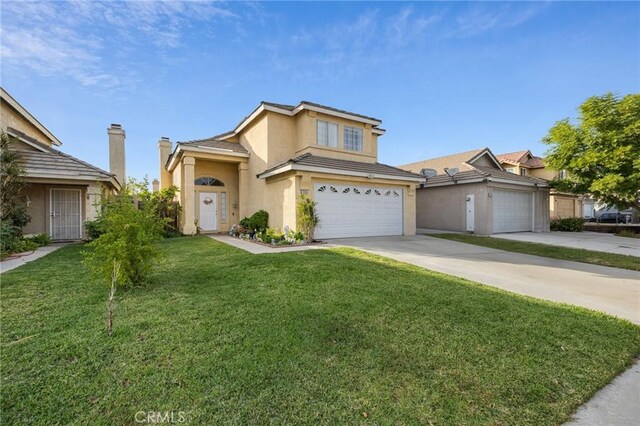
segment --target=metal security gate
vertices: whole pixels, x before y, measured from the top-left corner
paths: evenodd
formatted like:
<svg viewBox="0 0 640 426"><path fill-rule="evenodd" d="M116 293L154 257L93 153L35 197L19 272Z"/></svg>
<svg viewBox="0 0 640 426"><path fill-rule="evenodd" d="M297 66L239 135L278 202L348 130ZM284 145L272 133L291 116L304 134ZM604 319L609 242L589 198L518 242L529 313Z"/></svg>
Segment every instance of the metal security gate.
<svg viewBox="0 0 640 426"><path fill-rule="evenodd" d="M77 240L82 238L81 190L77 189L51 189L50 196L50 214L51 218L50 222L51 236L53 240Z"/></svg>

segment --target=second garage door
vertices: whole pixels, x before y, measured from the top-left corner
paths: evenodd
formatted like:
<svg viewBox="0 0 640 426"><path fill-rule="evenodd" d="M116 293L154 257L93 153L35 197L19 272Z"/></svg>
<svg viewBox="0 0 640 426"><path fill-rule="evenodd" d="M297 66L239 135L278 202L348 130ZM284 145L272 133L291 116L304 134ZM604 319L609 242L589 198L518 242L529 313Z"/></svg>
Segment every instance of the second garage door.
<svg viewBox="0 0 640 426"><path fill-rule="evenodd" d="M315 233L316 239L374 236L390 236L403 234L403 189L396 189L362 186L337 185L320 183L315 185L314 194L318 216L320 221Z"/></svg>
<svg viewBox="0 0 640 426"><path fill-rule="evenodd" d="M517 232L532 231L533 223L533 204L531 192L498 190L494 190L492 195L493 205L493 232L498 233Z"/></svg>

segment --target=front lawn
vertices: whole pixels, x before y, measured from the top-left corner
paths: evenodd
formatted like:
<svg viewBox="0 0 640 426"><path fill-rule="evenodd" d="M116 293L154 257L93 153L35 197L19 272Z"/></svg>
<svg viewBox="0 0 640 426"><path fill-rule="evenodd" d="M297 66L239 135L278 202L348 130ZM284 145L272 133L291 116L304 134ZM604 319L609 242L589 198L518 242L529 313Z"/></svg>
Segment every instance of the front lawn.
<svg viewBox="0 0 640 426"><path fill-rule="evenodd" d="M627 367L640 351L640 328L629 323L589 311L533 300L350 249L316 250L302 252L252 255L205 237L169 239L160 244L166 256L156 270L151 286L118 293L114 336L109 338L105 331L107 287L91 283L80 263L82 246L70 246L2 276L1 320L2 384L0 421L9 424L135 424L136 413L142 411L183 412L191 424L466 424L561 424L583 402Z"/></svg>
<svg viewBox="0 0 640 426"><path fill-rule="evenodd" d="M429 236L492 248L507 251L534 255L551 258L625 269L640 271L640 257L573 248L564 247L539 243L516 241L489 237L464 234L429 234Z"/></svg>

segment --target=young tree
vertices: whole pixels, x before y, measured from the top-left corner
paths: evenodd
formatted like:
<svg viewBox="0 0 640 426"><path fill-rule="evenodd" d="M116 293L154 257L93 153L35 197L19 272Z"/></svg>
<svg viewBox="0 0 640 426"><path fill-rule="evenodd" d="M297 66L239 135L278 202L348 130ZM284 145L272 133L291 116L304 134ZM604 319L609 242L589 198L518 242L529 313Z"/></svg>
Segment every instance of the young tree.
<svg viewBox="0 0 640 426"><path fill-rule="evenodd" d="M623 209L632 207L639 208L640 174L640 94L631 94L621 97L610 93L600 96L595 96L588 99L579 107L580 115L577 123L573 124L569 119L559 120L542 140L551 147L546 154L546 163L554 169L567 171L567 178L554 181L552 185L561 190L578 194L590 194L600 201Z"/></svg>
<svg viewBox="0 0 640 426"><path fill-rule="evenodd" d="M158 215L155 203L135 203L138 196L134 184L126 184L117 195L113 195L103 199L99 223L101 235L87 245L89 249L85 253L84 262L96 279L105 282L115 281L118 287L129 287L141 284L146 280L151 270L152 262L157 256L158 252L154 243L161 238L166 220ZM114 263L118 265L116 277L113 278Z"/></svg>

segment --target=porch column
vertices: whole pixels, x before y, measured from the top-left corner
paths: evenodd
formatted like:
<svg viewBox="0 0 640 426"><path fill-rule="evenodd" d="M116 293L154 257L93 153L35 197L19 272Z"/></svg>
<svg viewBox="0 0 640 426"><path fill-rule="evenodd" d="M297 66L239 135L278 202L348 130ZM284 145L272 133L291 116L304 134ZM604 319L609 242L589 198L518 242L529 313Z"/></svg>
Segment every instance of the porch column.
<svg viewBox="0 0 640 426"><path fill-rule="evenodd" d="M239 208L238 213L239 215L238 220L248 216L250 214L248 210L249 181L249 176L248 165L246 162L238 163L239 179Z"/></svg>
<svg viewBox="0 0 640 426"><path fill-rule="evenodd" d="M184 193L184 204L183 209L184 219L183 234L188 235L194 235L197 231L195 224L195 194L194 190L195 162L195 158L187 156L183 158L184 176L184 182L182 182L182 186Z"/></svg>

